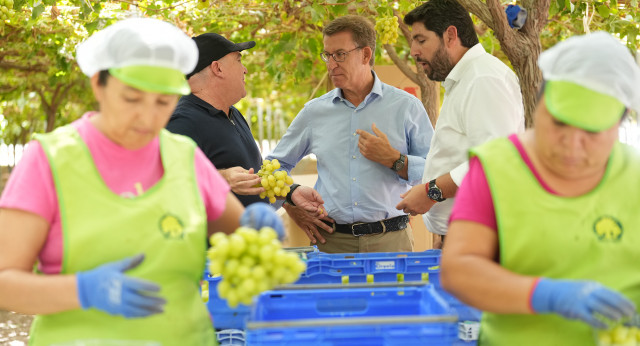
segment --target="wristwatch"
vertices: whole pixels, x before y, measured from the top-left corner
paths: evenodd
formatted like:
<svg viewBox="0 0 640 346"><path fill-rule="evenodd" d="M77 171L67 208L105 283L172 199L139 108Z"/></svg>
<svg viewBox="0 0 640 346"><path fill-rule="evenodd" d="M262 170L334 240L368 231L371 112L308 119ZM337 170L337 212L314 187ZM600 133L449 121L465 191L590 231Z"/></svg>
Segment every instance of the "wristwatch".
<svg viewBox="0 0 640 346"><path fill-rule="evenodd" d="M297 184L292 184L289 192L286 196L285 198L285 202L286 202L293 206L296 206L292 199L293 192L301 185Z"/></svg>
<svg viewBox="0 0 640 346"><path fill-rule="evenodd" d="M430 199L436 202L441 202L447 199L443 197L443 195L442 191L436 184L436 179L430 180L427 186L427 194Z"/></svg>
<svg viewBox="0 0 640 346"><path fill-rule="evenodd" d="M400 158L394 162L391 168L393 171L397 172L403 169L406 163L406 155L402 154L400 154Z"/></svg>

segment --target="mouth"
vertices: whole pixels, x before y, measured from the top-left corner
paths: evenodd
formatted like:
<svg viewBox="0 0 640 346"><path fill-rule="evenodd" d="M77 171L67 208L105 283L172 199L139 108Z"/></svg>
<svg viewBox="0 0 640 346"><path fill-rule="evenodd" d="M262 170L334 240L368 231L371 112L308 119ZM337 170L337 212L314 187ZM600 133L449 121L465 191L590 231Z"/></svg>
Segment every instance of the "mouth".
<svg viewBox="0 0 640 346"><path fill-rule="evenodd" d="M417 61L417 65L418 63L421 67L422 65L423 70L426 70L428 66L430 69L430 65L429 62L423 61Z"/></svg>
<svg viewBox="0 0 640 346"><path fill-rule="evenodd" d="M140 135L151 135L153 132L154 131L142 129L134 129L134 131Z"/></svg>

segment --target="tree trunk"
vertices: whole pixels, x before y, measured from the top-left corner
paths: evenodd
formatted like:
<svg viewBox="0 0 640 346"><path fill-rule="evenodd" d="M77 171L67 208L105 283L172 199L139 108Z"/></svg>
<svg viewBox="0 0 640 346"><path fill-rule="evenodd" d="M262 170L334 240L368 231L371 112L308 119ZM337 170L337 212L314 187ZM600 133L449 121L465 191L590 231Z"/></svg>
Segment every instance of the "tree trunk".
<svg viewBox="0 0 640 346"><path fill-rule="evenodd" d="M421 100L426 110L429 117L431 123L434 128L439 115L440 103L440 83L429 80L423 72L418 72L418 80L422 83L418 83L421 89Z"/></svg>
<svg viewBox="0 0 640 346"><path fill-rule="evenodd" d="M509 59L519 79L522 94L525 113L525 123L527 127L532 127L537 93L542 81L542 75L536 63L541 51L540 34L547 22L550 0L522 0L521 7L527 10L528 15L525 25L519 30L512 29L508 24L504 9L498 0L487 0L486 4L479 0L458 0L466 9L475 15L493 30L501 45L503 51Z"/></svg>
<svg viewBox="0 0 640 346"><path fill-rule="evenodd" d="M513 54L505 53L509 58L519 79L523 100L525 115L525 127L533 127L534 123L533 117L537 101L538 90L542 82L542 75L536 63L541 51L539 41L535 42L531 42L523 48L516 46L521 53L514 57Z"/></svg>

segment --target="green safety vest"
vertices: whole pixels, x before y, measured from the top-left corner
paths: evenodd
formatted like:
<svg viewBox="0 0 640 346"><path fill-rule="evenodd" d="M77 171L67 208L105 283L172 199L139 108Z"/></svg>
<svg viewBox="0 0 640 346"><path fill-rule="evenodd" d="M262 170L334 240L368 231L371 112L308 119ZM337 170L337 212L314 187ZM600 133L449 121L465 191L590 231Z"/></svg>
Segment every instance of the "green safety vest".
<svg viewBox="0 0 640 346"><path fill-rule="evenodd" d="M160 133L160 144L164 175L156 184L141 195L133 198L124 198L112 192L100 177L87 147L74 127L65 125L52 133L36 137L47 155L55 183L61 217L64 253L61 274L70 274L95 268L103 264L142 253L146 256L141 265L125 273L127 275L153 281L161 286L160 295L167 300L163 313L144 318L127 319L92 308L86 310L78 309L35 317L30 336L31 345L186 345L216 345L215 333L205 305L199 294L199 283L205 267L206 235L206 214L196 181L194 165L195 144L186 137L171 134L164 130Z"/></svg>
<svg viewBox="0 0 640 346"><path fill-rule="evenodd" d="M481 160L492 195L498 227L500 263L504 268L522 275L563 279L594 280L622 293L640 306L640 216L640 156L634 149L618 142L614 147L603 178L599 185L591 191L578 197L564 197L550 194L542 187L510 140L502 137L470 151ZM481 323L480 345L531 346L575 346L595 345L594 330L586 323L566 319L556 314L502 314L484 313Z"/></svg>

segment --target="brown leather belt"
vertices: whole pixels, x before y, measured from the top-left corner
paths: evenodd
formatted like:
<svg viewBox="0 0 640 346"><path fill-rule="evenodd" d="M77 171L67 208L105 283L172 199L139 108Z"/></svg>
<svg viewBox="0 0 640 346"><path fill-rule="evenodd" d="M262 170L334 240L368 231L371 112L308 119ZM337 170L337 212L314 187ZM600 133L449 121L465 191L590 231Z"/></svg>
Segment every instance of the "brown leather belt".
<svg viewBox="0 0 640 346"><path fill-rule="evenodd" d="M410 218L406 215L396 217L374 222L366 223L360 222L349 224L335 224L322 220L328 225L332 227L336 232L358 236L377 234L387 232L391 232L401 230L406 228Z"/></svg>

